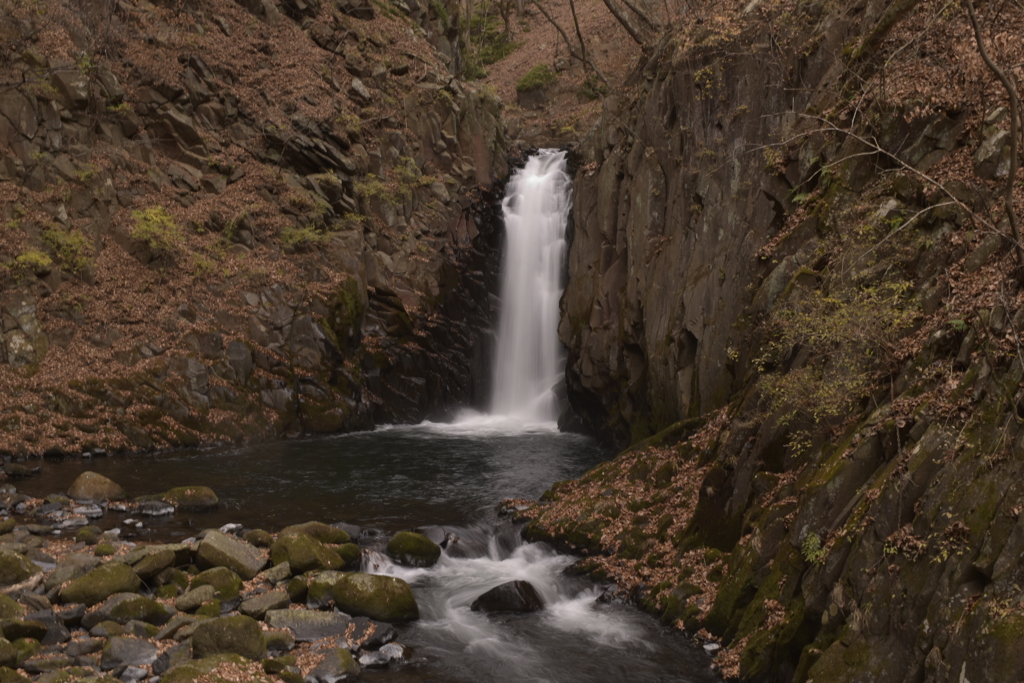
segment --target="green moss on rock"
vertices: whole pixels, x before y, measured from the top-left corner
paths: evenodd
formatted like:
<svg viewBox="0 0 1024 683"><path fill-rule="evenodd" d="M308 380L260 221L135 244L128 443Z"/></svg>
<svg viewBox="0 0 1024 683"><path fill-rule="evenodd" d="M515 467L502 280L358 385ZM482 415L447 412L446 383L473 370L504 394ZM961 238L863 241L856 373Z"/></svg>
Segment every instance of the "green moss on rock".
<svg viewBox="0 0 1024 683"><path fill-rule="evenodd" d="M262 660L266 655L266 643L259 622L248 616L238 615L210 619L199 624L192 635L193 655L199 658L220 654L237 654L252 660Z"/></svg>
<svg viewBox="0 0 1024 683"><path fill-rule="evenodd" d="M288 526L280 532L279 537L290 536L305 534L313 538L322 543L339 545L347 543L351 541L350 535L343 530L321 522L313 521L306 523Z"/></svg>
<svg viewBox="0 0 1024 683"><path fill-rule="evenodd" d="M354 616L364 616L381 621L394 622L402 622L418 619L419 613L418 606L408 583L395 577L357 573L351 573L342 577L334 586L334 597L336 606L344 612Z"/></svg>
<svg viewBox="0 0 1024 683"><path fill-rule="evenodd" d="M295 535L281 536L270 548L271 561L276 565L287 561L291 567L293 574L301 574L311 570L342 569L345 564L338 554L307 534L302 533Z"/></svg>
<svg viewBox="0 0 1024 683"><path fill-rule="evenodd" d="M131 568L124 564L114 562L110 562L90 571L83 576L68 582L60 592L61 601L65 603L83 603L89 606L97 604L116 593L137 592L141 584L140 579Z"/></svg>
<svg viewBox="0 0 1024 683"><path fill-rule="evenodd" d="M401 565L413 567L426 567L433 566L439 558L441 553L441 548L424 535L407 531L401 531L391 538L386 547L387 554Z"/></svg>
<svg viewBox="0 0 1024 683"><path fill-rule="evenodd" d="M0 551L0 586L6 587L19 583L42 571L39 567L22 555L13 552L5 551Z"/></svg>
<svg viewBox="0 0 1024 683"><path fill-rule="evenodd" d="M201 586L208 585L214 588L216 597L222 600L232 600L238 596L244 582L236 573L225 567L216 567L202 572L193 578L190 586L193 590Z"/></svg>

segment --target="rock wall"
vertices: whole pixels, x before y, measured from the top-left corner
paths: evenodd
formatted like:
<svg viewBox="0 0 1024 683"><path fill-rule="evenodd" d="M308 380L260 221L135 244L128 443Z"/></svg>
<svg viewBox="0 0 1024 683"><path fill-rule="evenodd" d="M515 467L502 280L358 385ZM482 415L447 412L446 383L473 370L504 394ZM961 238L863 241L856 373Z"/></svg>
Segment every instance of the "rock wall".
<svg viewBox="0 0 1024 683"><path fill-rule="evenodd" d="M0 20L4 96L0 105L0 262L2 321L0 450L9 455L154 448L301 433L369 428L378 422L413 421L481 400L478 375L487 364L497 226L487 216L507 172L500 101L453 78L458 52L443 3L378 5L357 2L119 3L82 9L54 0L36 11L20 6Z"/></svg>
<svg viewBox="0 0 1024 683"><path fill-rule="evenodd" d="M1020 338L1024 306L1001 196L1008 171L1004 98L981 63L967 18L928 3L868 3L796 12L789 4L714 9L666 38L637 73L635 93L611 108L581 146L570 273L560 332L569 349L568 391L576 412L610 440L633 447L576 481L558 483L528 512L527 534L586 556L576 567L697 638L721 643L715 662L726 677L757 681L1014 681L1020 676L1024 620L1018 584L1021 533ZM1022 17L982 13L984 36L1019 30ZM996 59L1012 64L1016 47Z"/></svg>

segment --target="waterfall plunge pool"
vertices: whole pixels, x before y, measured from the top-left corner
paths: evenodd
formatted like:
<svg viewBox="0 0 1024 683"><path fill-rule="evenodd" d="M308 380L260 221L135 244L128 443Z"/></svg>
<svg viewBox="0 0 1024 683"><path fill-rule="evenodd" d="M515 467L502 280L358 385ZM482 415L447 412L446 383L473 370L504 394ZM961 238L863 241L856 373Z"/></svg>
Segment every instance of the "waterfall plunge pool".
<svg viewBox="0 0 1024 683"><path fill-rule="evenodd" d="M156 492L178 485L203 484L213 487L223 502L218 512L144 520L143 529L121 526L125 540L181 539L205 528L232 522L275 531L288 524L312 520L343 521L363 526L364 570L399 576L410 582L421 608L421 620L399 628L397 641L412 649L411 662L384 670L364 670L359 680L404 683L518 683L523 681L557 683L710 683L719 679L709 670L709 658L679 635L663 629L656 620L630 606L600 603L601 587L563 572L576 560L542 545L523 543L515 527L496 518L495 504L506 497L536 498L554 481L579 476L612 454L590 438L558 432L553 423L525 423L513 418L468 414L456 423L387 427L375 431L224 449L43 462L43 476L20 482L19 491L39 496L65 490L80 472L91 469L119 482L132 495ZM459 539L433 568L412 569L396 566L379 552L386 532L436 523ZM546 601L545 609L533 614L488 615L470 610L471 601L490 588L510 580L528 580ZM110 512L96 522L102 529L121 525L127 515Z"/></svg>

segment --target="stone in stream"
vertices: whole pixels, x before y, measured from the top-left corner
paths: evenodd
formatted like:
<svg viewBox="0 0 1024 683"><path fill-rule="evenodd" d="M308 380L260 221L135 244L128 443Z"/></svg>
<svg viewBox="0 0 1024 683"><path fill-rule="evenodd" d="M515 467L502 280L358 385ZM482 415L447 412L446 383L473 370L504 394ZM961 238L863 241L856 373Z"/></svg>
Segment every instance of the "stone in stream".
<svg viewBox="0 0 1024 683"><path fill-rule="evenodd" d="M194 655L199 658L219 654L237 654L252 660L262 660L266 655L266 643L260 624L255 619L242 615L220 617L200 622L192 636L192 646Z"/></svg>
<svg viewBox="0 0 1024 683"><path fill-rule="evenodd" d="M68 495L75 500L95 502L105 500L123 500L128 496L122 487L106 477L95 472L87 471L79 475L72 484L68 491Z"/></svg>
<svg viewBox="0 0 1024 683"><path fill-rule="evenodd" d="M328 612L284 609L267 611L264 619L268 626L279 629L288 629L298 642L310 642L333 636L343 635L353 620L344 614L333 612Z"/></svg>
<svg viewBox="0 0 1024 683"><path fill-rule="evenodd" d="M291 601L287 592L283 590L275 590L248 598L242 601L239 607L239 612L244 615L257 619L262 619L268 610L281 609L286 609L289 605Z"/></svg>
<svg viewBox="0 0 1024 683"><path fill-rule="evenodd" d="M102 560L95 556L82 553L75 553L64 556L58 563L56 567L44 580L44 585L47 590L51 590L60 586L68 581L81 577L101 564Z"/></svg>
<svg viewBox="0 0 1024 683"><path fill-rule="evenodd" d="M474 611L497 612L513 612L520 613L537 611L544 608L543 601L538 594L535 588L529 582L517 580L502 584L484 593L473 602L470 608Z"/></svg>
<svg viewBox="0 0 1024 683"><path fill-rule="evenodd" d="M175 645L161 653L154 662L152 666L153 674L159 676L174 667L192 660L192 646L191 641L185 641Z"/></svg>
<svg viewBox="0 0 1024 683"><path fill-rule="evenodd" d="M203 604L215 599L216 597L216 588L211 585L202 585L187 592L175 599L174 603L176 608L183 612L193 612Z"/></svg>
<svg viewBox="0 0 1024 683"><path fill-rule="evenodd" d="M333 683L345 679L359 677L360 668L348 651L341 648L336 648L328 651L317 665L306 677L306 683Z"/></svg>
<svg viewBox="0 0 1024 683"><path fill-rule="evenodd" d="M390 622L402 622L414 620L419 618L418 606L408 583L396 577L359 573L345 574L334 586L334 600L338 609L354 616L365 616L376 620Z"/></svg>
<svg viewBox="0 0 1024 683"><path fill-rule="evenodd" d="M18 655L17 651L10 641L4 638L0 638L0 667L8 667L12 668L16 666Z"/></svg>
<svg viewBox="0 0 1024 683"><path fill-rule="evenodd" d="M174 488L160 494L145 496L135 499L140 501L147 500L157 500L172 505L180 512L205 512L215 510L219 507L219 500L213 490L205 486L183 486Z"/></svg>
<svg viewBox="0 0 1024 683"><path fill-rule="evenodd" d="M47 625L37 620L20 620L6 620L0 621L0 629L6 639L13 642L20 639L25 638L41 641L47 636Z"/></svg>
<svg viewBox="0 0 1024 683"><path fill-rule="evenodd" d="M82 576L71 581L60 590L61 601L67 603L82 603L90 607L103 601L115 593L137 592L141 584L140 579L131 568L124 564L116 562L110 562L94 569Z"/></svg>
<svg viewBox="0 0 1024 683"><path fill-rule="evenodd" d="M272 562L276 565L287 561L291 567L293 575L302 574L309 571L331 569L342 569L345 563L338 554L307 534L282 536L271 546L270 553Z"/></svg>
<svg viewBox="0 0 1024 683"><path fill-rule="evenodd" d="M115 669L122 665L146 665L154 663L158 656L158 647L150 641L138 638L117 636L109 638L103 648L101 667L104 671Z"/></svg>
<svg viewBox="0 0 1024 683"><path fill-rule="evenodd" d="M191 588L194 589L204 585L209 585L215 588L217 598L227 601L237 598L242 587L243 582L239 576L229 569L224 567L217 567L201 572L191 580Z"/></svg>
<svg viewBox="0 0 1024 683"><path fill-rule="evenodd" d="M153 552L151 552L133 566L134 572L144 581L149 581L166 569L173 566L175 562L175 551L169 548L164 548Z"/></svg>
<svg viewBox="0 0 1024 683"><path fill-rule="evenodd" d="M8 595L4 594L0 594L0 619L12 619L22 617L25 613L25 608Z"/></svg>
<svg viewBox="0 0 1024 683"><path fill-rule="evenodd" d="M343 529L320 522L314 521L306 523L288 526L281 531L278 537L291 536L305 534L323 543L338 545L347 543L351 541L350 535Z"/></svg>
<svg viewBox="0 0 1024 683"><path fill-rule="evenodd" d="M342 572L329 570L313 573L308 577L306 597L306 605L308 609L322 609L328 607L333 598L333 589L336 582L343 576Z"/></svg>
<svg viewBox="0 0 1024 683"><path fill-rule="evenodd" d="M440 557L441 551L440 546L432 541L424 535L412 532L402 531L391 538L387 545L387 554L399 564L411 567L428 567L434 565Z"/></svg>
<svg viewBox="0 0 1024 683"><path fill-rule="evenodd" d="M137 620L158 626L167 623L175 614L176 610L145 596L133 593L120 593L112 596L98 606L86 613L82 619L82 626L87 629L105 621L112 621L123 625L133 620Z"/></svg>
<svg viewBox="0 0 1024 683"><path fill-rule="evenodd" d="M225 567L232 570L245 580L249 580L255 577L263 568L266 564L266 559L258 549L246 542L216 531L210 531L199 545L197 553L197 561L201 567Z"/></svg>
<svg viewBox="0 0 1024 683"><path fill-rule="evenodd" d="M4 587L14 585L22 582L42 571L39 567L22 555L17 553L6 551L0 551L0 587Z"/></svg>

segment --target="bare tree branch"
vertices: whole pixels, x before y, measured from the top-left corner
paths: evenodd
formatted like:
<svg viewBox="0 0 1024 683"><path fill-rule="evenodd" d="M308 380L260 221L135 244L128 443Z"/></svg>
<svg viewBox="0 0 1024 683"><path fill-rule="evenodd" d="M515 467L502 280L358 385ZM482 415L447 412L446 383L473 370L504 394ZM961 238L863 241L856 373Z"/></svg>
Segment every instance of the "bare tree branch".
<svg viewBox="0 0 1024 683"><path fill-rule="evenodd" d="M1019 164L1018 153L1018 138L1020 126L1021 103L1014 82L990 57L985 46L980 27L972 0L965 0L980 55L992 73L999 79L1007 93L1010 106L1010 168L1007 176L1004 197L1005 210L1012 233L1016 251L1018 270L1024 269L1024 246L1022 246L1016 214L1013 203L1013 193ZM1018 279L1022 276L1018 272Z"/></svg>
<svg viewBox="0 0 1024 683"><path fill-rule="evenodd" d="M566 43L570 56L580 61L594 70L595 74L608 86L608 81L598 67L583 54L582 55L575 51L567 34L552 16L548 13L539 0L531 0L534 4L545 17L556 29ZM582 36L580 36L582 46ZM577 25L577 31L579 30Z"/></svg>
<svg viewBox="0 0 1024 683"><path fill-rule="evenodd" d="M603 0L604 4L626 30L634 41L642 47L646 46L648 41L646 36L644 36L642 31L635 26L632 22L622 11L620 7L616 4L615 0Z"/></svg>

